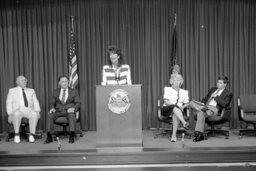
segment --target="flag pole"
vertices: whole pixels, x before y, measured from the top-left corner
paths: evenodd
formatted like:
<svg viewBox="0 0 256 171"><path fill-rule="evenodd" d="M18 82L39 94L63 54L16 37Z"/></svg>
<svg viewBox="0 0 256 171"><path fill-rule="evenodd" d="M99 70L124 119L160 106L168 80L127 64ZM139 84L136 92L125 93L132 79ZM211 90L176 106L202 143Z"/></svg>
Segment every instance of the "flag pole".
<svg viewBox="0 0 256 171"><path fill-rule="evenodd" d="M172 45L171 60L170 74L177 73L181 72L180 71L179 67L177 63L177 32L176 28L177 22L177 15L175 11L174 16L173 30L172 35Z"/></svg>
<svg viewBox="0 0 256 171"><path fill-rule="evenodd" d="M74 16L71 16L71 30L74 31Z"/></svg>

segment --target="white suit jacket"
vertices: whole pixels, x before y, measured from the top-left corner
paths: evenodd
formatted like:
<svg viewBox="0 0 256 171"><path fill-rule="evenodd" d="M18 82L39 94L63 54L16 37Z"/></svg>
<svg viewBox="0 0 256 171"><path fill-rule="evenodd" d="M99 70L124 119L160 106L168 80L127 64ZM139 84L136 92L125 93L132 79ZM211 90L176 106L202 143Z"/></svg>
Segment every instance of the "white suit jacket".
<svg viewBox="0 0 256 171"><path fill-rule="evenodd" d="M19 107L24 106L24 101L23 97L22 90L20 87L17 87L9 89L8 95L7 96L6 107L8 115L10 115L19 108ZM24 91L25 91L28 102L28 107L36 112L41 112L39 102L36 96L34 89L29 88L25 88Z"/></svg>

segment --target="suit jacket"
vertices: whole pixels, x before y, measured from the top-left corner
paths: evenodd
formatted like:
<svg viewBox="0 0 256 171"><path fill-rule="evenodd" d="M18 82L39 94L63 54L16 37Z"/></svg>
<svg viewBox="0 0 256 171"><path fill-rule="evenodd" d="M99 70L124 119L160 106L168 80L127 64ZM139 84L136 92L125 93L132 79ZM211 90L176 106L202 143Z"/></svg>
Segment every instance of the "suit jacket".
<svg viewBox="0 0 256 171"><path fill-rule="evenodd" d="M76 113L79 110L81 102L80 103L80 98L78 93L76 89L70 88L68 88L68 97L65 103L62 103L60 99L59 99L61 88L57 88L59 89L54 90L52 97L50 101L50 109L55 108L57 112L63 111L68 109L72 107L74 107Z"/></svg>
<svg viewBox="0 0 256 171"><path fill-rule="evenodd" d="M24 102L22 91L20 87L10 88L7 97L6 103L6 107L8 115L10 115L21 107ZM36 96L34 89L28 88L24 88L28 102L28 107L35 111L39 113L41 111L40 108L39 102Z"/></svg>
<svg viewBox="0 0 256 171"><path fill-rule="evenodd" d="M214 99L217 103L218 112L220 113L223 110L221 109L227 108L232 100L233 94L226 89L224 89L220 95L215 97ZM217 90L217 87L212 87L214 88L209 89L208 94L203 98L201 102L205 103L205 105L213 93Z"/></svg>

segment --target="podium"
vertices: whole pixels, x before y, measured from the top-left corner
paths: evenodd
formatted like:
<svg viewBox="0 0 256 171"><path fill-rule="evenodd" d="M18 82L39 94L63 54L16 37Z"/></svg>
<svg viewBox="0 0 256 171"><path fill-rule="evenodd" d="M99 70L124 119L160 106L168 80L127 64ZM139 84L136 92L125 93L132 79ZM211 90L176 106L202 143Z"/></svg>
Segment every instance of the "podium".
<svg viewBox="0 0 256 171"><path fill-rule="evenodd" d="M117 148L122 147L142 147L142 121L141 98L141 85L114 85L104 86L96 85L96 108L97 130L97 148L109 148L113 147Z"/></svg>

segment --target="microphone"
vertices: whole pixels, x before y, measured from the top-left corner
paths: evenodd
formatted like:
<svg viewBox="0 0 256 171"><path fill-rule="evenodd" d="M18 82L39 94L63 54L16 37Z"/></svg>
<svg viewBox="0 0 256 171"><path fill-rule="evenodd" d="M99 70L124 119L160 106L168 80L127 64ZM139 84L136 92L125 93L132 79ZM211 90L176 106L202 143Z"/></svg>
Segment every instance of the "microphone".
<svg viewBox="0 0 256 171"><path fill-rule="evenodd" d="M59 137L56 137L58 144L58 151L61 151L61 143L59 139Z"/></svg>
<svg viewBox="0 0 256 171"><path fill-rule="evenodd" d="M119 69L120 68L116 69L115 74L115 79L117 82L118 84L120 80L120 74Z"/></svg>
<svg viewBox="0 0 256 171"><path fill-rule="evenodd" d="M120 72L118 70L118 81L120 81Z"/></svg>

